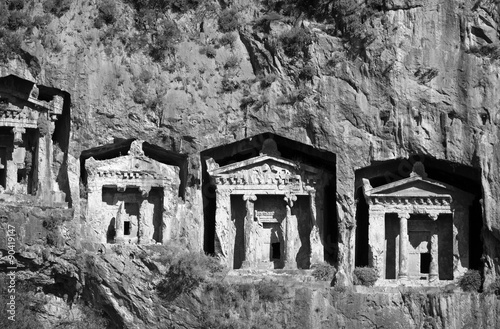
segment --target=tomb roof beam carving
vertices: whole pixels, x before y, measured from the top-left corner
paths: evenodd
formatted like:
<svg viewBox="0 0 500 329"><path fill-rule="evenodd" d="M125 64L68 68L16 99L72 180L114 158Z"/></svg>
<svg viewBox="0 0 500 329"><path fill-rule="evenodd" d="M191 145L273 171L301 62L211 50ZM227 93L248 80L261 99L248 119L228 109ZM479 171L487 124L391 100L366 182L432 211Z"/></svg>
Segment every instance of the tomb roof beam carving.
<svg viewBox="0 0 500 329"><path fill-rule="evenodd" d="M413 206L395 205L391 206L383 205L377 204L379 205L374 205L370 206L370 211L379 211L389 213L400 213L423 214L430 215L441 214L452 214L453 209L449 206Z"/></svg>
<svg viewBox="0 0 500 329"><path fill-rule="evenodd" d="M423 197L421 196L405 196L383 195L372 195L367 197L368 205L378 205L376 204L385 205L425 205L430 206L434 205L443 206L449 206L452 202L452 197L448 195Z"/></svg>
<svg viewBox="0 0 500 329"><path fill-rule="evenodd" d="M0 107L0 119L8 118L13 119L22 120L28 118L35 119L35 123L38 117L39 113L47 113L49 119L55 122L62 113L62 103L59 109L54 109L54 107L47 107L42 105L38 102L34 104L29 104L28 106L24 106L20 107L10 103L8 103Z"/></svg>

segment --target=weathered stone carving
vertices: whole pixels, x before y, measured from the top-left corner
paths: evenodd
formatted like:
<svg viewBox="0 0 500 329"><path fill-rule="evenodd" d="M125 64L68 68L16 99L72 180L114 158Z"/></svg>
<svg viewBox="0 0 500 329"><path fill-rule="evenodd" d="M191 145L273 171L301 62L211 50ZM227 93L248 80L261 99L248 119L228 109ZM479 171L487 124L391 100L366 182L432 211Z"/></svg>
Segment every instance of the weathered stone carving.
<svg viewBox="0 0 500 329"><path fill-rule="evenodd" d="M324 261L323 247L318 226L318 217L322 217L322 210L317 209L316 190L324 188L323 183L328 181L325 177L326 173L319 169L303 164L298 165L281 157L274 142L265 143L261 155L243 161L219 167L212 158L207 161L207 168L213 182L216 186L216 229L215 245L217 253L231 266L241 263L235 260L240 251L236 251L235 240L236 236L245 235L241 241L242 268L304 268L315 262ZM235 213L245 212L244 225L239 225L231 215ZM236 200L232 201L232 195L242 195L245 205L244 209ZM306 261L303 256L299 257L300 252L307 253Z"/></svg>
<svg viewBox="0 0 500 329"><path fill-rule="evenodd" d="M142 147L142 141L133 141L127 155L105 160L96 160L92 157L87 160L85 165L88 176L88 206L87 217L96 234L96 242L106 243L136 243L141 244L162 243L169 239L168 229L166 223L168 219L164 217L164 210L176 199L179 183L179 168L158 162L145 156Z"/></svg>
<svg viewBox="0 0 500 329"><path fill-rule="evenodd" d="M397 273L397 280L420 280L424 279L433 282L440 280L451 280L459 277L466 271L469 265L468 243L469 228L468 215L468 208L473 199L473 195L441 182L429 179L422 164L417 161L409 178L404 179L374 188L367 179L363 180L363 192L369 206L369 237L370 265L377 269L381 279L389 279L396 278L393 273ZM392 227L396 222L389 219L387 214L396 214L399 219L397 236L392 233ZM390 250L389 245L394 246Z"/></svg>
<svg viewBox="0 0 500 329"><path fill-rule="evenodd" d="M63 92L52 88L50 92L45 92L42 99L52 99L48 101L39 99L40 93L38 87L33 83L12 75L1 79L0 84L0 193L15 194L18 200L24 200L19 195L35 195L38 202L48 206L68 206L65 202L65 195L56 183L56 177L52 171L53 163L53 144L51 136L54 129L55 123L63 112L64 98ZM24 90L30 85L30 89Z"/></svg>

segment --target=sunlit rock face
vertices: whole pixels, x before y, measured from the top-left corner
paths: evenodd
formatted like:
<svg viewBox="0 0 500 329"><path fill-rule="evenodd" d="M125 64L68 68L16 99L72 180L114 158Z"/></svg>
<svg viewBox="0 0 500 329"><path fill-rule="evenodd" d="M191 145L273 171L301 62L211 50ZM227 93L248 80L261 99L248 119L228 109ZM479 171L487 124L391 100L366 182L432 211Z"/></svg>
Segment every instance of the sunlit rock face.
<svg viewBox="0 0 500 329"><path fill-rule="evenodd" d="M235 0L230 3L238 8L240 29L225 34L221 31L218 20L229 1L201 2L199 7L162 13L182 33L168 45L176 49L159 60L152 59L149 45L163 30L143 38L135 8L129 2L116 1L116 23L97 26L95 18L100 12L95 2L72 2L56 15L50 13L50 24L15 31L22 40L17 54L0 63L0 77L7 82L13 74L25 82L13 88L0 83L0 205L2 225L10 217L21 227L19 235L34 243L44 241L47 232L42 224L48 217L65 223L59 232L71 246L95 248L89 245L134 244L174 241L189 249L218 253L245 235L221 236L216 225L217 199L206 162L210 157L222 167L258 156L264 139L274 137L282 157L330 172L316 207L323 207L324 234L319 230L321 242L310 246L316 245L326 261L338 267L337 282L351 286L354 267L370 264L369 209L363 190L363 178L374 188L409 177L415 161L423 162L430 178L473 194L468 217L461 223L469 225L469 268L483 270L485 287L494 282L500 270L500 222L499 133L500 117L499 14L497 1L396 0L392 1L350 1L359 5L343 21L354 24L348 28L341 26L335 1L319 0L314 5L287 11L283 2ZM88 190L87 164L112 162L119 167L129 148L102 159L88 150L130 139L143 140L164 150L160 157L146 157L161 163L155 170L171 165L166 186L120 185L118 181L100 185L98 192ZM279 208L272 208L258 197L228 197L235 205L235 218L244 218L252 210L263 222L287 217L287 203L293 217L295 208L313 219L312 200L280 200ZM284 50L282 35L296 29L305 29L311 38L294 54ZM267 234L269 262L285 256L282 226ZM453 297L434 300L436 304L461 303L447 318L458 328L470 323L459 310L471 309L466 301ZM32 19L46 14L40 1L23 9ZM122 318L147 317L143 311L123 311ZM287 17L269 19L259 26L259 19L275 11ZM339 327L354 318L347 305ZM411 324L425 325L425 315L413 317ZM225 46L219 41L229 33L235 42ZM457 273L465 271L459 246ZM33 208L17 212L17 206L32 202ZM119 305L114 299L124 298L121 291L106 304ZM424 253L433 247L418 244L415 249ZM106 294L108 287L96 283L96 290ZM303 236L298 214L296 235ZM19 128L13 120L22 121L29 126ZM150 218L141 232L141 218ZM235 247L236 254L243 255L245 248ZM400 222L392 214L386 222ZM107 276L114 270L100 268ZM386 234L398 235L396 228ZM464 234L457 223L458 236ZM418 308L409 307L408 315ZM223 216L233 217L232 210ZM416 240L433 240L425 236Z"/></svg>

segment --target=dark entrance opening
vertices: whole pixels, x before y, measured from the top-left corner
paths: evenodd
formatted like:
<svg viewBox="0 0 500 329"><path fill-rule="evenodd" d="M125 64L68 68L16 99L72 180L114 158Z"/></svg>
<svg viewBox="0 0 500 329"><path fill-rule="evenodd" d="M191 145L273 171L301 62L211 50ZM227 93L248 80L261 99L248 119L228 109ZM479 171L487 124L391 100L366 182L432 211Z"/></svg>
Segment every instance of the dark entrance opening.
<svg viewBox="0 0 500 329"><path fill-rule="evenodd" d="M420 273L424 273L426 274L430 273L431 254L429 253L421 253L420 256Z"/></svg>
<svg viewBox="0 0 500 329"><path fill-rule="evenodd" d="M115 227L116 223L116 220L114 216L110 221L107 231L107 243L115 243L116 231Z"/></svg>
<svg viewBox="0 0 500 329"><path fill-rule="evenodd" d="M124 221L124 235L130 235L130 221Z"/></svg>
<svg viewBox="0 0 500 329"><path fill-rule="evenodd" d="M6 147L0 147L0 187L1 185L4 189L6 186L6 175L7 169L6 171L7 162L7 158L6 160L7 155L7 151Z"/></svg>
<svg viewBox="0 0 500 329"><path fill-rule="evenodd" d="M271 246L272 250L271 251L271 260L279 260L281 257L281 250L280 252L281 244L278 242L274 243L272 243Z"/></svg>

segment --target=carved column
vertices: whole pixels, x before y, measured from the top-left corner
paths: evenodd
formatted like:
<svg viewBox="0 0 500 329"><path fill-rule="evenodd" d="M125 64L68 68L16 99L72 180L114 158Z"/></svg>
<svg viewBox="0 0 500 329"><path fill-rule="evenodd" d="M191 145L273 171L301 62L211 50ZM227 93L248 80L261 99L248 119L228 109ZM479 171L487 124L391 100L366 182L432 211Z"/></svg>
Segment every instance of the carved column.
<svg viewBox="0 0 500 329"><path fill-rule="evenodd" d="M147 244L151 243L152 238L153 234L151 228L153 224L153 218L152 214L148 212L148 201L143 199L141 203L140 202L139 212L137 220L138 230L138 244ZM139 190L143 193L141 189Z"/></svg>
<svg viewBox="0 0 500 329"><path fill-rule="evenodd" d="M228 246L235 241L230 241L230 236L231 238L229 223L230 225L230 198L231 190L218 187L216 191L216 205L215 228L215 253L225 262L226 262L229 268L233 268L233 250Z"/></svg>
<svg viewBox="0 0 500 329"><path fill-rule="evenodd" d="M124 241L124 222L123 224L124 216L123 211L124 203L120 202L117 214L115 218L115 243L123 243Z"/></svg>
<svg viewBox="0 0 500 329"><path fill-rule="evenodd" d="M400 228L399 251L399 270L398 279L408 279L408 245L409 241L408 234L407 222L410 217L410 213L399 213L400 224Z"/></svg>
<svg viewBox="0 0 500 329"><path fill-rule="evenodd" d="M432 227L430 246L431 261L430 265L429 274L429 281L432 282L439 280L439 271L438 256L439 258L438 249L438 227L437 222L438 214L432 214L428 216L434 221Z"/></svg>
<svg viewBox="0 0 500 329"><path fill-rule="evenodd" d="M385 209L377 206L372 209L369 214L369 232L368 241L370 250L370 254L369 265L376 269L381 279L385 279L386 274L385 267L385 257L386 253L385 246Z"/></svg>
<svg viewBox="0 0 500 329"><path fill-rule="evenodd" d="M297 199L297 196L293 194L287 194L284 198L286 205L286 216L284 226L284 262L284 267L287 269L296 269L295 252L294 245L298 227L297 222L297 217L291 214L291 209Z"/></svg>
<svg viewBox="0 0 500 329"><path fill-rule="evenodd" d="M469 210L470 200L462 200L458 199L452 203L453 211L453 244L454 272L453 274L455 278L464 274L469 267L469 250L468 246L469 240Z"/></svg>
<svg viewBox="0 0 500 329"><path fill-rule="evenodd" d="M319 229L317 222L316 197L316 192L313 188L308 191L310 199L311 226L311 230L309 238L310 239L311 253L310 259L311 263L318 263L324 261L323 244L322 246L321 239Z"/></svg>
<svg viewBox="0 0 500 329"><path fill-rule="evenodd" d="M242 268L249 268L256 265L256 249L257 247L254 234L254 225L255 227L254 218L254 203L257 199L256 195L251 194L247 194L242 196L246 204L246 213L244 225L245 244L244 247L244 260L242 264Z"/></svg>

